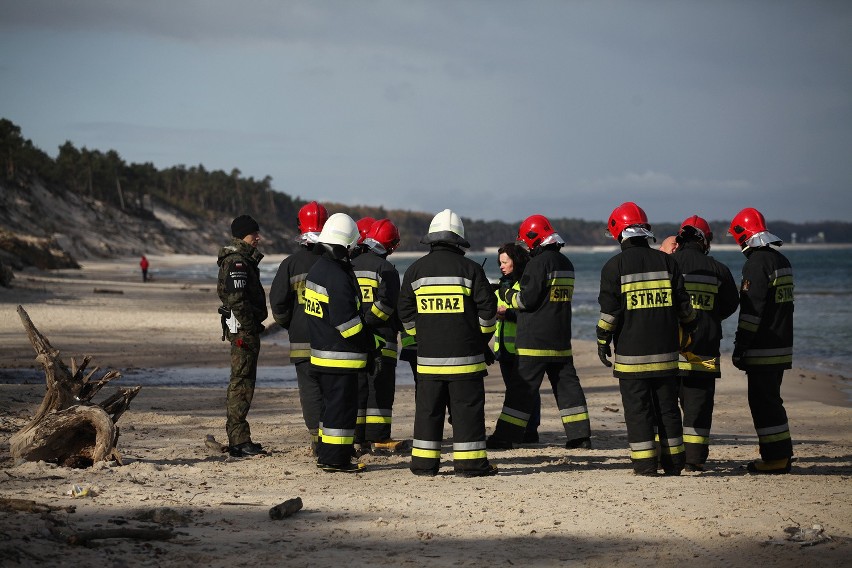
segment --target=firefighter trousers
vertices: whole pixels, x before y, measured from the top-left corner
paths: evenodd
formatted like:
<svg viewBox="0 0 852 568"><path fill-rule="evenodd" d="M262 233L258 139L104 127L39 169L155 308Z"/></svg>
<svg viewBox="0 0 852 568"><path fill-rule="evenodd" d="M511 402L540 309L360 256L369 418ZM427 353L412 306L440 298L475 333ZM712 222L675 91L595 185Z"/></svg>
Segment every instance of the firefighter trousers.
<svg viewBox="0 0 852 568"><path fill-rule="evenodd" d="M504 405L494 430L494 438L521 443L535 408L536 401L540 399L539 389L546 373L551 385L568 442L591 437L590 423L586 399L573 363L573 358L561 361L541 361L534 357L518 356L518 384L507 385Z"/></svg>
<svg viewBox="0 0 852 568"><path fill-rule="evenodd" d="M323 409L319 426L319 443L317 447L317 461L321 464L338 466L350 463L354 452L354 439L357 411L358 371L342 373L327 373L312 367L310 373L320 386L323 396Z"/></svg>
<svg viewBox="0 0 852 568"><path fill-rule="evenodd" d="M373 377L365 372L359 373L357 423L355 437L355 443L359 444L382 441L391 439L392 419L392 410L395 394L396 358L383 357L381 372Z"/></svg>
<svg viewBox="0 0 852 568"><path fill-rule="evenodd" d="M683 414L683 438L685 450L685 462L688 464L703 465L708 459L716 380L713 376L708 378L687 376L681 378L679 398Z"/></svg>
<svg viewBox="0 0 852 568"><path fill-rule="evenodd" d="M323 408L323 394L319 383L317 379L310 374L310 360L306 359L295 363L300 402L304 421L311 438L311 443L315 446L318 442L318 437L319 425Z"/></svg>
<svg viewBox="0 0 852 568"><path fill-rule="evenodd" d="M619 379L619 383L630 450L630 454L634 472L644 474L657 472L658 462L668 474L679 474L683 469L685 462L681 413L678 404L679 377L665 377L663 378L641 378ZM658 434L660 442L660 453L658 458L655 438Z"/></svg>
<svg viewBox="0 0 852 568"><path fill-rule="evenodd" d="M231 344L231 374L227 391L226 412L226 430L230 447L251 441L250 427L246 419L249 412L255 389L257 365L260 348L260 335L240 332L229 336Z"/></svg>
<svg viewBox="0 0 852 568"><path fill-rule="evenodd" d="M754 425L758 436L760 455L763 460L776 460L793 456L792 441L787 416L780 393L784 370L756 372L748 369L747 373L748 389L748 401Z"/></svg>
<svg viewBox="0 0 852 568"><path fill-rule="evenodd" d="M416 473L436 474L439 470L446 407L452 406L453 465L456 472L486 472L491 468L486 454L484 414L485 395L483 377L474 375L467 377L456 377L448 379L418 379L417 390L411 468Z"/></svg>

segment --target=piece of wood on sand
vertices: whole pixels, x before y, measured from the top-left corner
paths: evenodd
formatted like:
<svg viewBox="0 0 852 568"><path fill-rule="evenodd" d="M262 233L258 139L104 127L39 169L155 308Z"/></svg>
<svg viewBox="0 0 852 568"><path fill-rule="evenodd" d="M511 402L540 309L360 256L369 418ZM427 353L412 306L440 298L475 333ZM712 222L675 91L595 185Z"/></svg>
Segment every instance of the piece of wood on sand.
<svg viewBox="0 0 852 568"><path fill-rule="evenodd" d="M108 382L121 377L119 371L108 371L98 379L93 378L100 368L85 372L92 357L86 355L80 365L72 357L70 370L60 359L60 353L34 325L22 305L16 308L36 354L36 359L44 369L46 380L46 395L32 420L9 439L12 458L33 461L43 460L70 467L89 467L95 462L115 459L120 465L121 457L117 449L119 431L116 423L142 387L119 388L116 393L96 405L91 400Z"/></svg>
<svg viewBox="0 0 852 568"><path fill-rule="evenodd" d="M296 498L289 499L273 507L269 511L269 517L274 520L279 520L290 516L302 509L303 505L302 501L300 497L294 497Z"/></svg>

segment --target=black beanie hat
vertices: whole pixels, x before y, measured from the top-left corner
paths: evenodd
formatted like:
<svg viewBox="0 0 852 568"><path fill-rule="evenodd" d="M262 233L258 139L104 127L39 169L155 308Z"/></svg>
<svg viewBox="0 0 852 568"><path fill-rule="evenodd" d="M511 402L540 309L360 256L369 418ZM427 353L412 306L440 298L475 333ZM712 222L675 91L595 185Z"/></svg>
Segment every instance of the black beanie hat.
<svg viewBox="0 0 852 568"><path fill-rule="evenodd" d="M242 215L237 217L232 221L231 230L233 237L241 239L250 234L255 232L259 232L259 225L250 215Z"/></svg>

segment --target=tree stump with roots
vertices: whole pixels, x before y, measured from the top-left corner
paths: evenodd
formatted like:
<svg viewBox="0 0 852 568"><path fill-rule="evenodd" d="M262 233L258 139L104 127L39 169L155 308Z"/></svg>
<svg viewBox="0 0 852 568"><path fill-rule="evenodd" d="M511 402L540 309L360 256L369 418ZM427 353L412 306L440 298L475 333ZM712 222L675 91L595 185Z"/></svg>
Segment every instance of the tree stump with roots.
<svg viewBox="0 0 852 568"><path fill-rule="evenodd" d="M122 376L118 371L107 371L98 379L93 378L100 368L85 372L92 357L85 356L80 365L72 357L70 370L59 358L60 351L52 347L46 337L38 331L22 306L18 306L17 310L37 355L36 359L44 368L46 379L46 394L33 419L10 439L10 452L13 458L31 461L47 461L70 467L88 467L101 460L115 460L121 465L121 456L117 449L119 430L116 423L142 387L121 388L113 395L98 404L91 403L91 399L111 381Z"/></svg>

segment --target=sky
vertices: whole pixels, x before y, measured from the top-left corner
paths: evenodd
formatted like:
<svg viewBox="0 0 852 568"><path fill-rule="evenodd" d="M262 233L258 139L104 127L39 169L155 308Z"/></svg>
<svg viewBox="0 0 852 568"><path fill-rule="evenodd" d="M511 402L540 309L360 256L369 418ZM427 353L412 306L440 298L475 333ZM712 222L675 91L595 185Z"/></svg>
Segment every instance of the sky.
<svg viewBox="0 0 852 568"><path fill-rule="evenodd" d="M605 221L614 207L628 200L640 204L653 222L678 222L695 213L711 220L728 220L744 207L757 207L769 219L799 222L852 219L852 2L809 0L694 1L402 0L373 1L199 0L0 0L0 115L21 127L23 135L54 158L64 141L93 150L116 150L127 163L152 162L158 169L183 164L271 179L273 188L298 198L429 212L450 208L472 219L515 221L534 214Z"/></svg>

